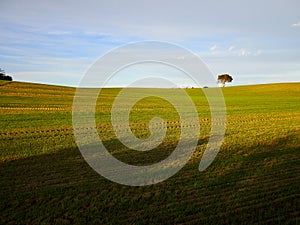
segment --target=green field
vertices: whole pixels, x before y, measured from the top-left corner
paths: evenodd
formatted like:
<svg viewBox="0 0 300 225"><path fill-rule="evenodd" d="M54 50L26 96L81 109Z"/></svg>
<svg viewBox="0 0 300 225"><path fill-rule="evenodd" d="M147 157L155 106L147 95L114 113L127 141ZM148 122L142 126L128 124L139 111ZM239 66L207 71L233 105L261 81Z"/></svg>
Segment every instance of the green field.
<svg viewBox="0 0 300 225"><path fill-rule="evenodd" d="M176 175L165 181L151 186L133 187L121 185L110 181L97 174L85 161L81 155L74 140L72 124L72 104L75 88L18 82L1 82L0 87L0 155L1 193L0 198L1 224L296 224L300 222L300 83L258 85L222 88L227 108L227 130L221 149L213 163L203 173L198 170L199 163L208 141L211 121L208 104L201 89L186 89L198 109L201 130L197 147L190 161ZM113 156L125 162L135 165L146 165L155 163L165 158L174 150L180 135L180 118L170 103L158 98L150 97L138 102L130 114L131 129L138 138L145 138L149 135L148 124L152 116L164 118L168 128L166 140L155 149L149 152L138 152L129 150L116 139L110 123L110 112L112 104L120 89L103 89L97 104L96 122L99 135ZM165 92L176 96L176 89L131 89L134 95L144 91Z"/></svg>

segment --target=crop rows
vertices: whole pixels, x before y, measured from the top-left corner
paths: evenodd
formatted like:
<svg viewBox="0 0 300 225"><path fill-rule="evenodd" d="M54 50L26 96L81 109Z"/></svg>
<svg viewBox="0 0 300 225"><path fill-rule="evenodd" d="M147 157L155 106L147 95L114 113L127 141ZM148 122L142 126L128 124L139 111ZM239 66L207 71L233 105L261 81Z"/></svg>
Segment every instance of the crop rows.
<svg viewBox="0 0 300 225"><path fill-rule="evenodd" d="M76 130L90 130L95 128L93 127L81 127L79 128L61 128L57 129L35 130L31 130L7 132L0 131L0 136L13 135L30 134L43 133L60 132L64 132ZM256 123L264 121L281 121L286 120L290 121L293 120L300 119L300 116L293 116L295 117L282 118L284 117L274 118L265 118L247 119L231 121L226 121L227 126L228 125L235 125L243 123ZM164 123L156 123L154 127L152 128L157 129L162 129L162 125L166 124L169 129L177 129L181 128L181 122L182 121L167 121ZM104 133L112 130L112 128L111 124L104 124L102 123L97 125L97 129L99 129L99 132L103 132ZM207 126L211 125L211 119L209 118L204 118L202 119L189 121L189 123L196 123L200 121L200 126ZM135 126L137 129L148 130L148 128L144 128L142 127L146 127L150 124L146 123L140 123L136 122L134 123L130 123L130 127L134 129ZM120 131L125 131L121 129L128 126L126 125L119 124L115 126ZM216 125L221 125L225 123L212 122ZM214 118L215 119L212 121L224 120L219 118ZM192 125L188 126L182 126L183 127L188 127L195 126L197 125Z"/></svg>
<svg viewBox="0 0 300 225"><path fill-rule="evenodd" d="M25 111L29 111L27 110L32 111L70 111L70 108L56 107L41 108L39 107L23 107L25 108L17 107L19 108L15 107L1 107L0 109L11 111L12 110Z"/></svg>

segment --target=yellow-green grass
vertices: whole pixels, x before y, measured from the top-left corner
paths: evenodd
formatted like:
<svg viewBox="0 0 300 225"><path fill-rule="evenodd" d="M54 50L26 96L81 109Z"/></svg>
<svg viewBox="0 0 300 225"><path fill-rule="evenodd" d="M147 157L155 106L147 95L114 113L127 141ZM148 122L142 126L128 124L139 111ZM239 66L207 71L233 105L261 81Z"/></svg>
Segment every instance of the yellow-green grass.
<svg viewBox="0 0 300 225"><path fill-rule="evenodd" d="M82 223L97 224L149 224L153 223L166 224L295 224L299 222L300 128L300 83L258 85L222 88L227 107L227 130L220 152L210 167L203 172L198 172L198 165L209 137L210 117L208 105L201 89L185 89L196 105L199 115L201 130L197 147L190 161L181 171L171 178L156 185L141 187L128 187L106 180L91 169L83 159L75 143L72 128L72 104L75 88L16 82L9 82L0 86L0 133L1 193L0 198L1 224L78 224ZM152 97L144 99L136 104L130 115L132 129L136 136L145 138L149 135L148 124L153 116L164 118L168 128L166 140L156 149L149 152L138 152L127 149L117 140L110 124L110 111L114 98L121 89L104 89L97 103L96 121L99 134L105 145L116 158L135 165L148 165L167 157L174 149L180 135L180 128L179 118L172 106L164 100ZM176 96L176 90L160 89L152 89L153 92L167 92ZM132 93L137 95L145 89L131 89Z"/></svg>

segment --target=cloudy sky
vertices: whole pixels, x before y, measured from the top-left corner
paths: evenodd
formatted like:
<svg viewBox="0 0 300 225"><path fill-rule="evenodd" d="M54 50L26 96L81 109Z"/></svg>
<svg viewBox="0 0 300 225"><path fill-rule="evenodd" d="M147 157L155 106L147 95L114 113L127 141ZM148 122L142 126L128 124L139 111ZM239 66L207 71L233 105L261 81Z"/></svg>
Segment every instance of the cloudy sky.
<svg viewBox="0 0 300 225"><path fill-rule="evenodd" d="M215 0L205 1L190 0L180 1L160 1L128 0L122 1L110 0L104 1L98 0L73 1L69 0L0 0L0 67L13 76L15 80L77 86L87 69L101 56L112 49L135 41L154 40L165 41L177 44L190 50L198 55L216 76L221 73L230 73L234 78L233 85L300 81L300 0L285 0L219 1ZM120 78L116 85L122 85L122 78Z"/></svg>

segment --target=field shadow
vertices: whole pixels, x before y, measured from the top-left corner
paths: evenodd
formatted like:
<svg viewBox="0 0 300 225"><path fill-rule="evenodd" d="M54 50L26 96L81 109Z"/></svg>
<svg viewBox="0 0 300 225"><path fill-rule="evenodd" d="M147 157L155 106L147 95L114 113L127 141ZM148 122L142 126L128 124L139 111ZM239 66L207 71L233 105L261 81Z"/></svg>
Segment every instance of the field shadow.
<svg viewBox="0 0 300 225"><path fill-rule="evenodd" d="M213 224L228 223L232 224L251 223L275 223L294 222L299 215L297 207L297 196L299 192L299 145L294 148L287 147L289 142L298 138L292 135L277 140L273 143L256 147L248 147L248 155L237 155L232 158L220 155L206 171L198 172L198 162L191 162L175 175L169 179L156 185L140 187L130 187L114 183L100 176L85 162L77 148L69 148L52 154L35 156L3 163L1 165L1 224L17 223L46 224L60 223L64 224L75 223L109 224L114 223L163 223L167 220L171 223L186 223L195 224L204 223ZM205 144L207 140L199 140L200 145Z"/></svg>
<svg viewBox="0 0 300 225"><path fill-rule="evenodd" d="M267 223L286 224L295 223L299 217L299 212L298 208L299 202L297 198L299 191L300 182L299 178L300 172L300 146L297 141L300 137L296 134L292 134L275 140L268 144L256 146L245 146L245 151L247 154L236 155L227 157L217 157L211 167L206 170L205 181L209 190L217 194L223 210L228 215L221 223L232 223L232 218L236 218L239 222L245 221L253 223ZM239 149L232 149L237 152ZM218 194L221 191L223 195Z"/></svg>

